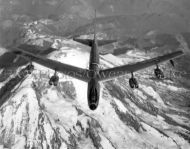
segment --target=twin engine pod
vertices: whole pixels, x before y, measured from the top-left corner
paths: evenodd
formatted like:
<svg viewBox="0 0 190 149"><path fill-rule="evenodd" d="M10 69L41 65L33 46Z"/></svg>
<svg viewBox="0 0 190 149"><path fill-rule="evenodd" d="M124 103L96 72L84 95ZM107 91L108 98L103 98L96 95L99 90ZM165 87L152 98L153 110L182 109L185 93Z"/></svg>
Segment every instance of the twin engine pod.
<svg viewBox="0 0 190 149"><path fill-rule="evenodd" d="M49 83L49 85L52 85L57 86L59 81L59 79L58 75L54 75L50 78Z"/></svg>
<svg viewBox="0 0 190 149"><path fill-rule="evenodd" d="M56 71L55 71L54 75L49 79L49 85L52 85L57 86L59 81L59 78ZM134 76L132 72L131 75L132 73L132 76L129 80L129 84L131 88L139 88L139 85L137 80ZM162 70L157 66L156 70L155 68L154 71L155 77L158 79L162 79L164 78L164 74ZM26 67L26 69L28 74L31 74L34 69L34 65L30 64Z"/></svg>
<svg viewBox="0 0 190 149"><path fill-rule="evenodd" d="M139 88L139 85L137 80L134 76L132 72L131 75L132 73L132 76L129 80L129 84L131 88ZM158 79L164 79L164 74L162 70L160 69L159 69L158 65L156 69L154 69L155 78L156 77Z"/></svg>
<svg viewBox="0 0 190 149"><path fill-rule="evenodd" d="M52 85L57 86L59 81L59 78L55 70L55 74L49 79L49 85ZM27 74L31 74L34 69L34 65L32 64L30 64L26 66L26 72Z"/></svg>

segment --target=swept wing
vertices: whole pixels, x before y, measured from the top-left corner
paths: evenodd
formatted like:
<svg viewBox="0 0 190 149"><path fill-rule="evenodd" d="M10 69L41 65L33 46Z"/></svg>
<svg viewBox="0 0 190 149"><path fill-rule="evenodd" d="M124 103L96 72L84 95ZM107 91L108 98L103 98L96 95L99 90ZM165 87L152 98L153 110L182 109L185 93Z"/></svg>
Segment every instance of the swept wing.
<svg viewBox="0 0 190 149"><path fill-rule="evenodd" d="M175 52L161 56L154 58L139 62L138 62L134 64L130 64L116 67L103 70L100 70L98 76L98 80L101 81L105 81L122 76L126 75L126 74L135 72L140 70L143 69L147 68L151 66L156 65L163 62L174 59L175 58L182 55L184 53L181 51L177 51Z"/></svg>
<svg viewBox="0 0 190 149"><path fill-rule="evenodd" d="M64 74L80 80L87 82L89 81L88 72L90 72L86 69L84 69L73 66L66 64L61 63L57 61L46 58L42 56L32 54L32 53L24 51L20 49L14 49L12 52L23 57L28 59L29 61L33 61L39 64L49 68L55 70Z"/></svg>

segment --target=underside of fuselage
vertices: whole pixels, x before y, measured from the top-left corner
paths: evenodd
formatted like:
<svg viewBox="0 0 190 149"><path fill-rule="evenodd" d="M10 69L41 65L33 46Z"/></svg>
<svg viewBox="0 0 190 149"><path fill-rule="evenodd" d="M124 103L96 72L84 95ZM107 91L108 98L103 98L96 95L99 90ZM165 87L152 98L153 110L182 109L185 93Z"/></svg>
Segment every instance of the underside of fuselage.
<svg viewBox="0 0 190 149"><path fill-rule="evenodd" d="M89 70L92 72L91 79L88 84L88 105L91 110L93 110L97 109L99 102L99 98L100 86L96 75L99 70L99 57L98 48L96 40L96 38L95 38L92 44L91 49L90 55Z"/></svg>

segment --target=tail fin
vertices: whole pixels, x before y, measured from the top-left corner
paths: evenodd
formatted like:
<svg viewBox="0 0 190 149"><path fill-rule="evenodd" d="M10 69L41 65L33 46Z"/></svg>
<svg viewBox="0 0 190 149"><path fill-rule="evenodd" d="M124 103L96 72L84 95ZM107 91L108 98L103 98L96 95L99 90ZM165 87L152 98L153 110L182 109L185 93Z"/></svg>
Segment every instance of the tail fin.
<svg viewBox="0 0 190 149"><path fill-rule="evenodd" d="M73 38L74 41L78 42L91 47L95 41L96 43L97 41L98 46L103 46L107 44L114 43L112 42L117 42L117 40L97 40L96 24L96 9L95 11L95 15L93 23L94 23L94 39L85 39Z"/></svg>
<svg viewBox="0 0 190 149"><path fill-rule="evenodd" d="M97 18L96 14L96 10L95 8L95 12L94 23L94 42L95 40L98 44L98 46L102 46L118 41L116 40L97 40L97 38L96 33L97 35L96 28L97 30L96 26L97 28L96 24L97 26L96 18Z"/></svg>
<svg viewBox="0 0 190 149"><path fill-rule="evenodd" d="M96 40L96 10L95 8L95 12L94 23L94 40Z"/></svg>
<svg viewBox="0 0 190 149"><path fill-rule="evenodd" d="M96 39L96 11L95 9L95 14L93 22L94 24L94 39L85 39L73 38L73 40L82 44L92 47L94 41L95 43Z"/></svg>

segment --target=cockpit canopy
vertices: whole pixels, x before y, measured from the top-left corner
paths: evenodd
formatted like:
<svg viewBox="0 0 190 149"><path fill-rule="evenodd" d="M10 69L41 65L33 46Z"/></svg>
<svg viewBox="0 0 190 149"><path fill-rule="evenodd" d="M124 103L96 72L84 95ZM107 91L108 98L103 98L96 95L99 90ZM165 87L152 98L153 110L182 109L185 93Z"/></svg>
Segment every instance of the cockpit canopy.
<svg viewBox="0 0 190 149"><path fill-rule="evenodd" d="M97 93L97 89L93 87L92 88L90 91L90 93L89 97L91 100L91 102L96 103L97 101L97 95L98 97Z"/></svg>
<svg viewBox="0 0 190 149"><path fill-rule="evenodd" d="M89 107L91 110L95 110L97 108L98 104L98 93L96 88L94 87L93 86L90 90L88 99Z"/></svg>

